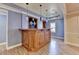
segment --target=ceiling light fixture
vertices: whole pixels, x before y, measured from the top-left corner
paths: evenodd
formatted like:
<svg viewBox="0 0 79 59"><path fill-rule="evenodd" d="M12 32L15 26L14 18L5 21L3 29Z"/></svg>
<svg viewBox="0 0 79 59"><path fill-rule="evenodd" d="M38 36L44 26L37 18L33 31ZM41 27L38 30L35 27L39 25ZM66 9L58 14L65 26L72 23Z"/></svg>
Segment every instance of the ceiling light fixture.
<svg viewBox="0 0 79 59"><path fill-rule="evenodd" d="M41 11L42 7L41 9L42 5L40 5L40 22L42 19L41 15L42 13L42 9Z"/></svg>
<svg viewBox="0 0 79 59"><path fill-rule="evenodd" d="M27 7L27 17L28 15L28 7L29 3L26 3Z"/></svg>
<svg viewBox="0 0 79 59"><path fill-rule="evenodd" d="M45 12L46 10L46 20L48 19L47 15L48 17L47 13L48 15L48 10L46 8Z"/></svg>

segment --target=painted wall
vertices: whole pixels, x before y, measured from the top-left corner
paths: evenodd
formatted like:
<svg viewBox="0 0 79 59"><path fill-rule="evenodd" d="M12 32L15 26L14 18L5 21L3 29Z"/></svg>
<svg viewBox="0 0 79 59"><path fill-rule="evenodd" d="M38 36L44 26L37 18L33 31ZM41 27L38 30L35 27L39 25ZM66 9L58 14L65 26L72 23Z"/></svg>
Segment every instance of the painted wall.
<svg viewBox="0 0 79 59"><path fill-rule="evenodd" d="M20 13L18 11L21 11L21 9L18 9L18 8L13 8L13 7L11 8L9 7L9 9L7 9L8 7L5 7L4 9L6 8L6 10L8 10L8 45L9 47L21 43L21 41L22 39L21 39L21 32L18 29L21 28L21 26L22 26L22 28L28 28L28 23L27 22L28 20L25 19L29 19L27 17L25 14L27 14L27 12L26 12L27 10L24 10L24 12L22 12L22 13L24 13L24 14L21 14L21 12ZM28 14L30 16L34 17L38 19L38 29L42 29L43 27L42 27L42 21L40 21L40 15L38 15L30 11ZM21 25L21 21L22 21L22 25ZM13 10L11 11L11 10ZM12 9L13 8L13 9ZM16 10L16 11L15 10ZM17 12L18 12L18 13Z"/></svg>
<svg viewBox="0 0 79 59"><path fill-rule="evenodd" d="M64 20L62 19L58 20L50 20L49 23L51 23L55 22L56 24L56 32L51 34L54 36L59 37L63 37L64 39Z"/></svg>
<svg viewBox="0 0 79 59"><path fill-rule="evenodd" d="M6 15L0 15L0 43L6 42L6 22L7 18L6 20Z"/></svg>
<svg viewBox="0 0 79 59"><path fill-rule="evenodd" d="M28 29L28 17L25 15L24 14L16 13L16 12L10 11L8 12L8 32L9 34L8 34L8 46L12 46L12 45L15 45L21 43L21 41L22 39L21 39L21 32L18 29L20 29L21 27L22 26L22 28L25 28ZM37 17L38 16L32 15L32 14L29 14L30 16L35 17L38 19L38 29L41 29L42 28L42 21L39 20L41 18ZM22 21L22 25L21 25L21 21ZM21 19L23 19L21 20Z"/></svg>
<svg viewBox="0 0 79 59"><path fill-rule="evenodd" d="M58 37L64 37L64 20L56 20L56 34L54 34Z"/></svg>
<svg viewBox="0 0 79 59"><path fill-rule="evenodd" d="M26 15L22 14L22 28L28 29L28 17Z"/></svg>
<svg viewBox="0 0 79 59"><path fill-rule="evenodd" d="M29 10L28 9L28 14L27 11L27 10L21 7L17 6L16 5L11 3L12 4L8 3L3 5L6 5L13 8L14 10L14 7L17 11L18 12L22 13L20 12L24 13L22 16L22 28L28 28L28 23L25 21L28 21L27 18L28 20L27 15L24 15L27 14L30 16L34 17L38 19L38 29L42 29L43 28L42 25L42 21L40 21L40 16L42 16L38 14ZM44 16L43 19L45 18ZM25 24L25 22L26 22L26 23Z"/></svg>
<svg viewBox="0 0 79 59"><path fill-rule="evenodd" d="M8 14L8 46L16 45L17 44L21 43L21 32L17 29L21 28L21 15L22 14L18 13L12 11L9 11Z"/></svg>

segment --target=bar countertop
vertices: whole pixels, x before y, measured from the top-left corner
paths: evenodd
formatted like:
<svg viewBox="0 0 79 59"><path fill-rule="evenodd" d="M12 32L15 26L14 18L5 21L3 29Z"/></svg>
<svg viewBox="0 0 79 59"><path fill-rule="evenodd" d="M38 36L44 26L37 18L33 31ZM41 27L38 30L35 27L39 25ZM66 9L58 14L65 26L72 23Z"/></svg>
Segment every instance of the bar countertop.
<svg viewBox="0 0 79 59"><path fill-rule="evenodd" d="M21 28L23 29L18 29L22 31L27 30L50 30L50 28L38 29L25 29Z"/></svg>

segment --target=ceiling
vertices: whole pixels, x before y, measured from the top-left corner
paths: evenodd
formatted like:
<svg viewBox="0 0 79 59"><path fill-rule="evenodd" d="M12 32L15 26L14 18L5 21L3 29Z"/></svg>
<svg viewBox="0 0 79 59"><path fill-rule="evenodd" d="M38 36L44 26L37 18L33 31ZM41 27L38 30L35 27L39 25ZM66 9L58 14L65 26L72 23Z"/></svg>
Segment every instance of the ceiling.
<svg viewBox="0 0 79 59"><path fill-rule="evenodd" d="M79 3L67 3L66 6L67 10L66 11L68 12L75 11L79 10Z"/></svg>
<svg viewBox="0 0 79 59"><path fill-rule="evenodd" d="M27 5L24 3L15 3L15 5L19 6L26 9L28 8L28 10L32 11L38 14L40 14L46 17L50 17L49 16L51 17L54 16L58 14L62 17L63 15L64 4L62 3L33 3L29 3L29 5ZM40 8L40 4L43 6L41 7ZM40 11L41 9L41 13ZM47 11L46 12L46 10L47 10Z"/></svg>

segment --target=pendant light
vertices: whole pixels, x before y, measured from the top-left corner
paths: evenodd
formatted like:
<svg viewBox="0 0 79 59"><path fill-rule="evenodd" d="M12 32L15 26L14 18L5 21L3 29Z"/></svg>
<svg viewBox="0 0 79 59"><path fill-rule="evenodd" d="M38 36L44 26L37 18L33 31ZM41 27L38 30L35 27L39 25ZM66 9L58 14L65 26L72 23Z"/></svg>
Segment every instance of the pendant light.
<svg viewBox="0 0 79 59"><path fill-rule="evenodd" d="M42 13L41 12L43 11L41 10L42 8L41 9L42 5L40 5L40 22L42 19L41 15Z"/></svg>
<svg viewBox="0 0 79 59"><path fill-rule="evenodd" d="M47 17L48 11L46 8L46 21L48 18Z"/></svg>
<svg viewBox="0 0 79 59"><path fill-rule="evenodd" d="M29 3L26 3L27 7L27 18L28 16L28 7Z"/></svg>

